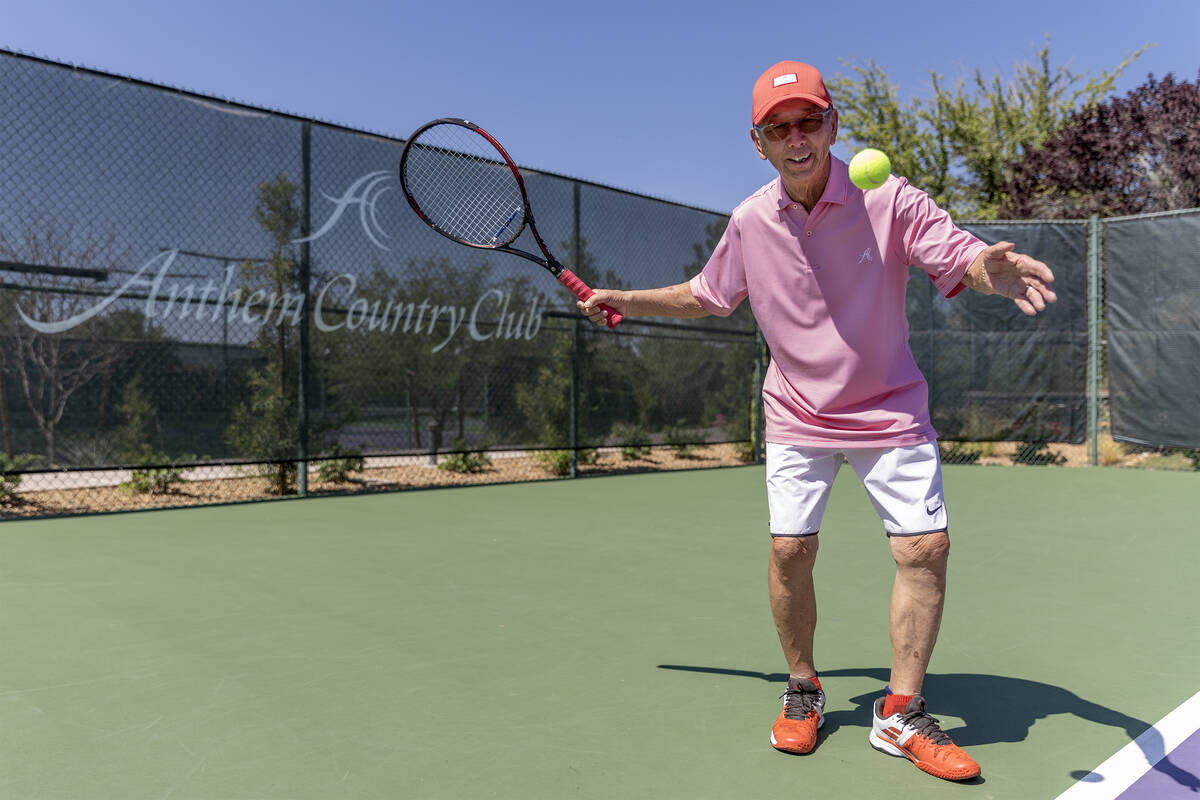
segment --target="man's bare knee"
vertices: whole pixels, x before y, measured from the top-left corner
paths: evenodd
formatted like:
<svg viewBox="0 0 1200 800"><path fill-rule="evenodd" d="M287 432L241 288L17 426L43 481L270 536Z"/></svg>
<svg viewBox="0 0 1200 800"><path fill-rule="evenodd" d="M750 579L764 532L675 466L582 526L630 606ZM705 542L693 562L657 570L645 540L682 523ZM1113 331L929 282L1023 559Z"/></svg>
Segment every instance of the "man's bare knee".
<svg viewBox="0 0 1200 800"><path fill-rule="evenodd" d="M782 567L815 562L818 545L818 540L816 535L801 537L772 537L771 543L772 549L771 553L772 559L776 564Z"/></svg>
<svg viewBox="0 0 1200 800"><path fill-rule="evenodd" d="M942 532L907 537L903 536L895 536L890 539L892 555L899 567L943 569L947 563L950 546L948 533Z"/></svg>

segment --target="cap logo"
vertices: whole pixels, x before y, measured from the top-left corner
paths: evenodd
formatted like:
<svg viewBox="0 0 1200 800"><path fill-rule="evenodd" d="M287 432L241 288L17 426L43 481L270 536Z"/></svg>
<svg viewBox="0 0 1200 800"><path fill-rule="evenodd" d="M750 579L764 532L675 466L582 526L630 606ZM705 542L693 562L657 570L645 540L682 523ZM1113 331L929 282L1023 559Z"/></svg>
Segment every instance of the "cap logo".
<svg viewBox="0 0 1200 800"><path fill-rule="evenodd" d="M792 83L796 83L799 79L795 73L789 73L778 76L773 79L773 88Z"/></svg>

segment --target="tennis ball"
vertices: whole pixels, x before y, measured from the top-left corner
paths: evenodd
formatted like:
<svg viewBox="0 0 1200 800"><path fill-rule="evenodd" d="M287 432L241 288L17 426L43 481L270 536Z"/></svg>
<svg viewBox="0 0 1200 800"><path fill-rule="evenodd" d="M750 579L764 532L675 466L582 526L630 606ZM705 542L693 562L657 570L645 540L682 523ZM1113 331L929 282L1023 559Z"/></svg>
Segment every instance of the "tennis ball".
<svg viewBox="0 0 1200 800"><path fill-rule="evenodd" d="M890 174L891 168L890 160L886 154L876 149L869 148L861 151L852 158L849 164L849 176L854 185L861 189L866 190L878 188L883 185Z"/></svg>

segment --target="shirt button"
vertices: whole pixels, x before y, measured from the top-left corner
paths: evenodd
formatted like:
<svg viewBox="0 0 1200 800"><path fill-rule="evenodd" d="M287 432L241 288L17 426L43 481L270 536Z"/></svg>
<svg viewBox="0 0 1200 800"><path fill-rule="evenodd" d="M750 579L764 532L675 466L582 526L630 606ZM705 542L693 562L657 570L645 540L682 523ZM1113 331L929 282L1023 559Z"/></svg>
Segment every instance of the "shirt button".
<svg viewBox="0 0 1200 800"><path fill-rule="evenodd" d="M808 230L806 233L807 236L811 236L813 234L812 230Z"/></svg>

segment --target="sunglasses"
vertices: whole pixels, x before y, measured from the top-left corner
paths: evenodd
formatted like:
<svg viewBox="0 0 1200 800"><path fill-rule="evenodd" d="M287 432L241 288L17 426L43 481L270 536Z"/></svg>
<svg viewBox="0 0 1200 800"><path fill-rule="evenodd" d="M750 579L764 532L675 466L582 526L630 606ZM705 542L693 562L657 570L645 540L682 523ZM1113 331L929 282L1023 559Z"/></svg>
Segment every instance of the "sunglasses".
<svg viewBox="0 0 1200 800"><path fill-rule="evenodd" d="M799 129L801 133L810 134L818 132L833 111L833 107L829 106L824 111L795 120L763 125L756 125L752 128L762 137L768 140L776 142L783 141L790 136L793 126Z"/></svg>

